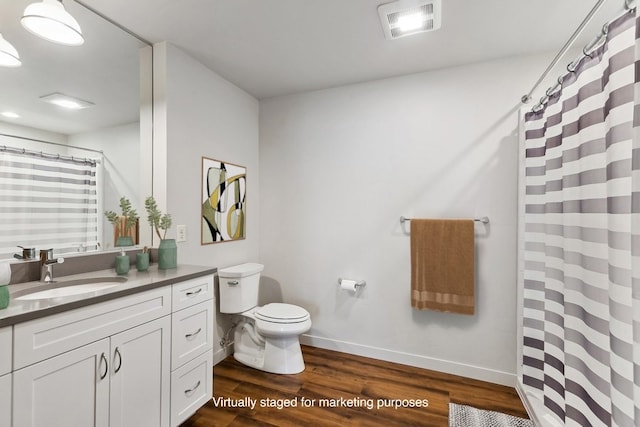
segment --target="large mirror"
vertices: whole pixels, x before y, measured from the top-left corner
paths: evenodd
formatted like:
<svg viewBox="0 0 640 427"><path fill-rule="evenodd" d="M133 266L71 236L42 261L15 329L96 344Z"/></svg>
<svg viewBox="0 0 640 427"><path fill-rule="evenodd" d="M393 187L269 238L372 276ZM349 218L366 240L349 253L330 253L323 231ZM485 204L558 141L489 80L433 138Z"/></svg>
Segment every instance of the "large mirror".
<svg viewBox="0 0 640 427"><path fill-rule="evenodd" d="M145 230L144 197L151 194L151 163L152 131L151 109L152 61L151 46L90 10L80 2L64 0L64 7L80 24L85 41L81 46L65 46L42 39L25 30L20 23L25 7L39 0L0 0L0 34L18 50L22 65L18 67L0 67L0 259L11 258L23 252L18 246L40 249L53 248L56 254L107 249L114 247L114 229L102 213L106 210L120 211L119 200L123 196L129 199L141 218L138 244L148 244L150 237ZM88 108L71 110L46 102L46 96L53 94L64 94L87 102ZM88 188L70 187L69 182L90 181L96 176ZM37 170L38 178L33 178L25 168ZM72 177L57 174L62 171L72 171ZM30 180L31 189L26 190L26 180ZM67 214L55 219L59 213ZM84 215L89 210L93 215Z"/></svg>

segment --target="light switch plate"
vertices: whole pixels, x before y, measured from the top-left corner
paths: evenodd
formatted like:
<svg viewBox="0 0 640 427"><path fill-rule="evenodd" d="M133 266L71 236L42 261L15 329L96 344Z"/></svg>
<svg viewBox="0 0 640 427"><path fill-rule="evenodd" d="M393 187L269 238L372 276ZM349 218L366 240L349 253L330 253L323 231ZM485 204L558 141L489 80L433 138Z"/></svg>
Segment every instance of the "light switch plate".
<svg viewBox="0 0 640 427"><path fill-rule="evenodd" d="M176 229L177 231L176 242L186 242L187 240L187 234L186 225L177 225Z"/></svg>

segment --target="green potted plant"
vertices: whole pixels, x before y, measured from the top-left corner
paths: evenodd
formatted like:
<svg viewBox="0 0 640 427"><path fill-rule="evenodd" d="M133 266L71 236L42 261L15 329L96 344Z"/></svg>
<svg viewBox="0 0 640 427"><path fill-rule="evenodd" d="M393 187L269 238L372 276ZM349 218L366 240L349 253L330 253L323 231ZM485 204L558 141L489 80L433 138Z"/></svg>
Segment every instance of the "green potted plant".
<svg viewBox="0 0 640 427"><path fill-rule="evenodd" d="M160 241L158 249L158 265L159 269L168 269L177 267L177 248L175 239L166 239L167 232L172 224L172 219L170 213L162 214L153 196L145 198L145 206L148 216L148 221L156 233Z"/></svg>
<svg viewBox="0 0 640 427"><path fill-rule="evenodd" d="M131 202L127 198L123 196L120 200L121 215L118 215L116 212L108 210L104 212L107 219L114 227L115 245L117 247L134 246L134 241L132 235L132 231L137 224L138 219L136 210L132 208Z"/></svg>

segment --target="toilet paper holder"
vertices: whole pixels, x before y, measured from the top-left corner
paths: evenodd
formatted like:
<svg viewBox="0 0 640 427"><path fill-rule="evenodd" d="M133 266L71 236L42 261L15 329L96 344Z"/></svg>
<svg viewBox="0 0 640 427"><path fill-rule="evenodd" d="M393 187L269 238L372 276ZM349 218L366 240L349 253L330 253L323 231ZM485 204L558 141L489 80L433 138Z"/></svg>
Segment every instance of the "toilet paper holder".
<svg viewBox="0 0 640 427"><path fill-rule="evenodd" d="M358 280L360 281L355 281L355 283L354 285L356 290L358 290L365 287L366 286L366 282L363 280ZM343 280L347 280L349 279L338 278L338 286L341 286Z"/></svg>

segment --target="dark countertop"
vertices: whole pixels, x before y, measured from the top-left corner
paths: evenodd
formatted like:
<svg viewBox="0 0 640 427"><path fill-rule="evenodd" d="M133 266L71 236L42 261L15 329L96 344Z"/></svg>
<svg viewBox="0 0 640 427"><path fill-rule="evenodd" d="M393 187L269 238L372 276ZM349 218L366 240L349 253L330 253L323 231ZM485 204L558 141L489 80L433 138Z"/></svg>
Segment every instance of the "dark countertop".
<svg viewBox="0 0 640 427"><path fill-rule="evenodd" d="M10 295L10 303L6 309L0 309L0 327L12 325L22 322L125 296L187 280L216 273L217 269L212 267L185 265L179 265L176 269L159 270L155 264L150 266L147 272L139 272L133 267L126 276L127 281L116 286L109 288L71 296L31 300L19 300L14 298L33 292L45 289L64 286L66 282L88 279L118 277L113 269L103 270L80 274L56 277L54 284L45 284L38 281L9 285Z"/></svg>

